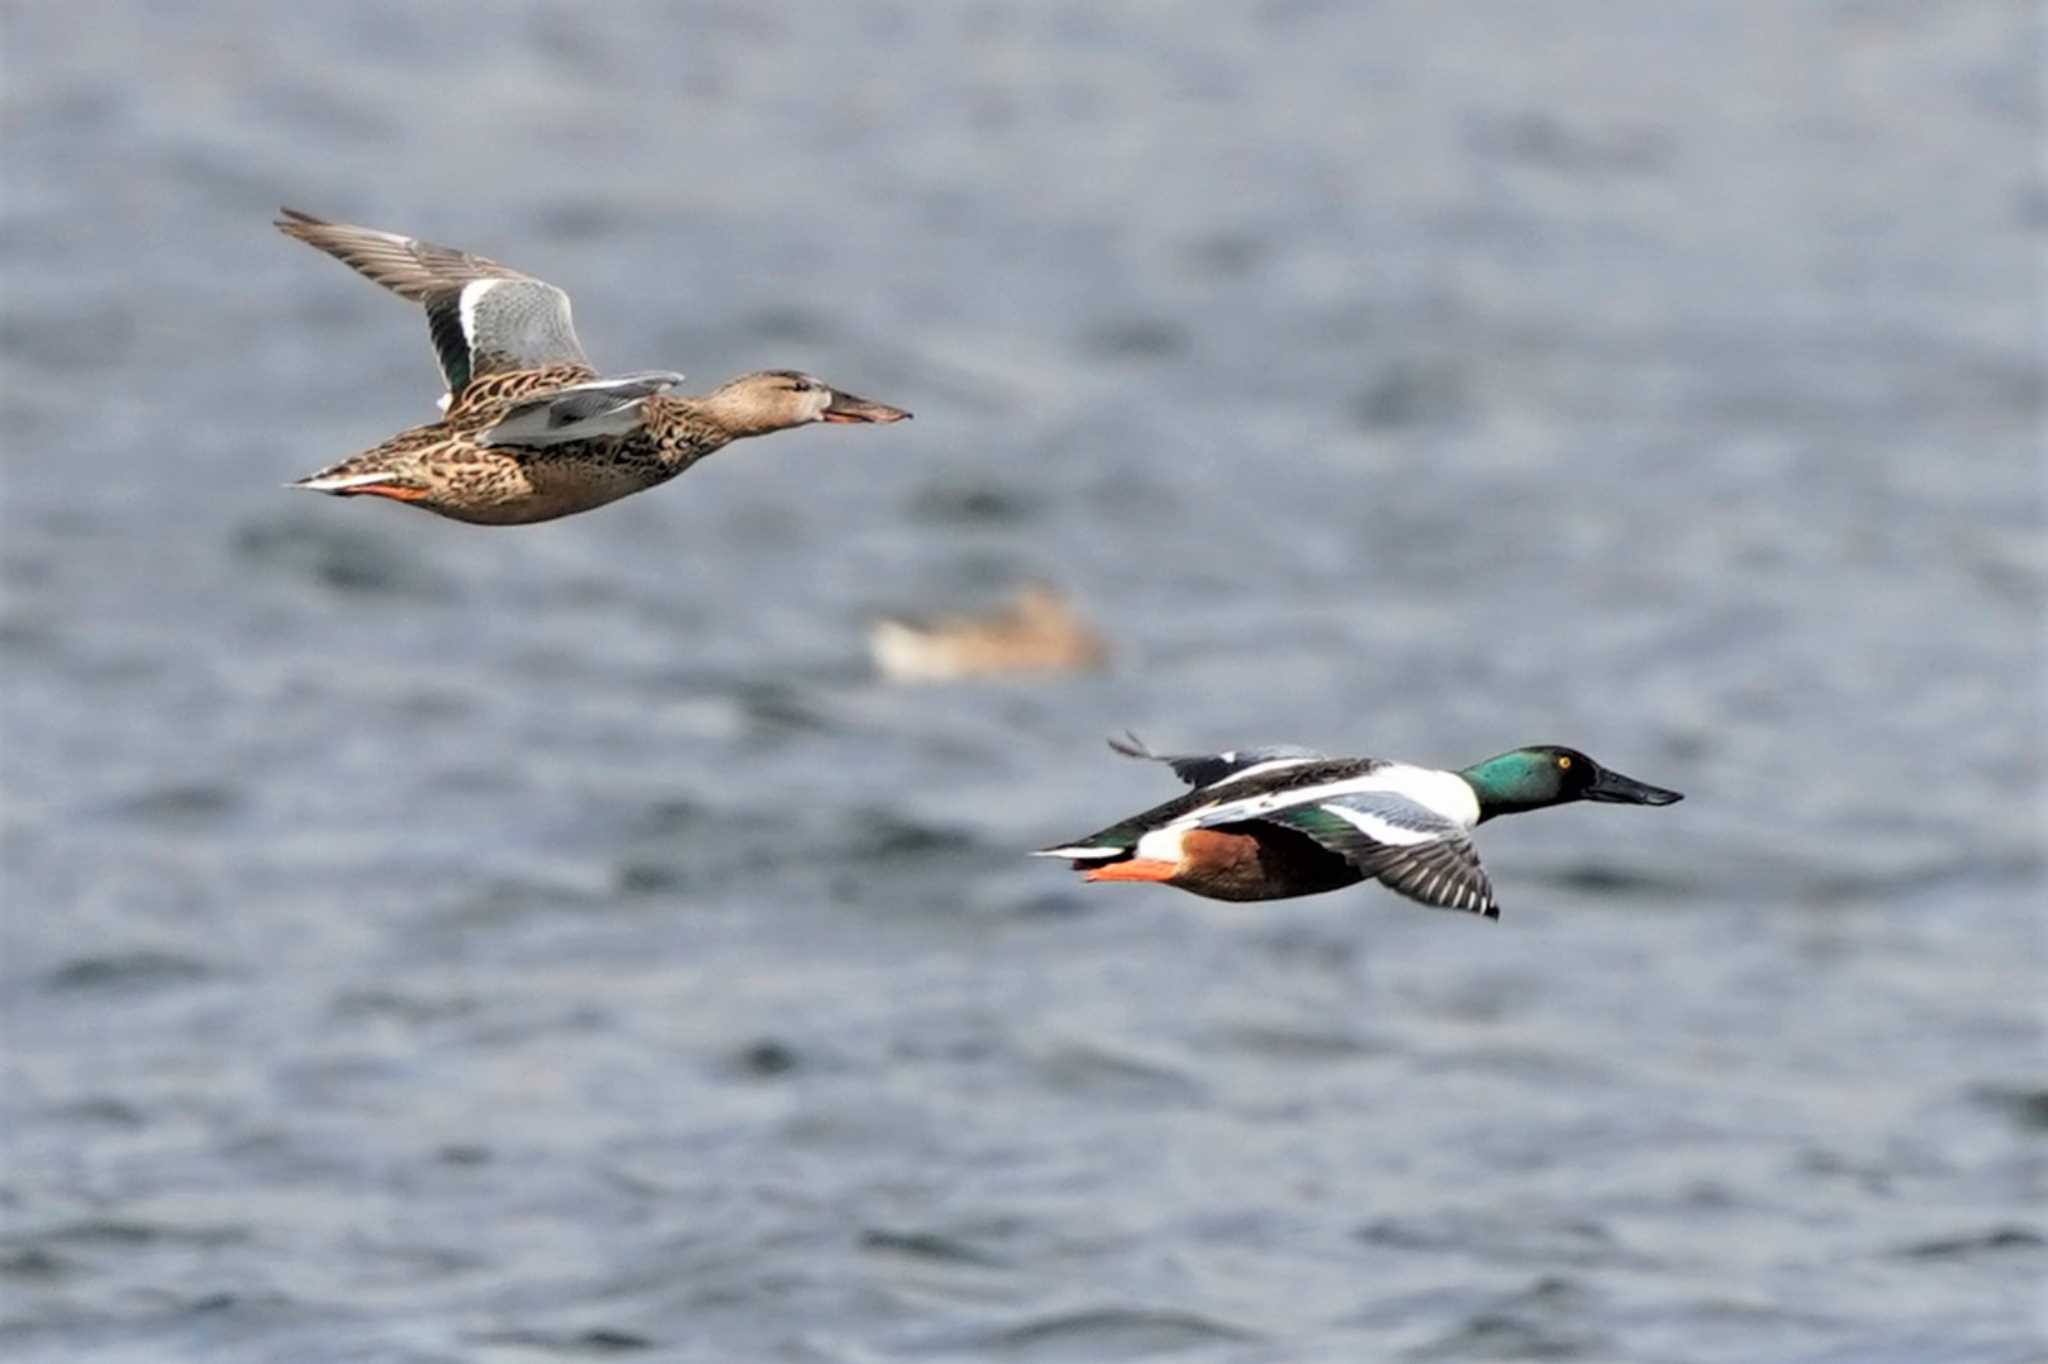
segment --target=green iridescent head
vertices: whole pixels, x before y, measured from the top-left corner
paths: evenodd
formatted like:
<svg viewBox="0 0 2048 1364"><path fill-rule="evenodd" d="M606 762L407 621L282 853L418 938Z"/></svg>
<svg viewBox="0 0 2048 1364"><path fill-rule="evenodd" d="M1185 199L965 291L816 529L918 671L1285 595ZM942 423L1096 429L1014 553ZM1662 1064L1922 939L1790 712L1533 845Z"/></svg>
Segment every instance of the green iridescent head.
<svg viewBox="0 0 2048 1364"><path fill-rule="evenodd" d="M1604 768L1578 750L1561 746L1530 746L1501 754L1462 770L1458 773L1472 786L1479 800L1482 822L1498 815L1521 812L1582 800L1662 806L1683 799L1678 792L1646 784Z"/></svg>

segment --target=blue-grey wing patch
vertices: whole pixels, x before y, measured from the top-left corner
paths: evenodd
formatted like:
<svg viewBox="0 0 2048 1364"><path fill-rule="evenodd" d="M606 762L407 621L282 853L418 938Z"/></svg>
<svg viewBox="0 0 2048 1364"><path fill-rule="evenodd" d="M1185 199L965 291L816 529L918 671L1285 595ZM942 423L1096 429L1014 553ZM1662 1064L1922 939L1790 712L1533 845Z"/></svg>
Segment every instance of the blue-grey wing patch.
<svg viewBox="0 0 2048 1364"><path fill-rule="evenodd" d="M569 296L557 287L535 280L479 279L452 293L440 295L427 303L430 326L452 394L472 379L495 373L557 365L588 364L573 328Z"/></svg>
<svg viewBox="0 0 2048 1364"><path fill-rule="evenodd" d="M684 376L677 372L653 371L590 381L521 400L509 406L502 417L479 433L478 442L487 446L503 445L544 446L605 436L629 435L644 422L643 400L681 382Z"/></svg>
<svg viewBox="0 0 2048 1364"><path fill-rule="evenodd" d="M1133 733L1127 731L1123 740L1112 737L1107 741L1113 751L1128 757L1165 763L1184 781L1194 788L1205 787L1234 776L1244 775L1255 767L1267 770L1325 760L1326 755L1300 746L1282 745L1233 750L1215 754L1160 754L1152 751Z"/></svg>
<svg viewBox="0 0 2048 1364"><path fill-rule="evenodd" d="M560 289L481 256L420 239L347 224L332 223L286 207L275 222L281 231L331 254L377 284L426 308L430 331L451 395L479 375L556 364L588 364L572 329L569 297Z"/></svg>
<svg viewBox="0 0 2048 1364"><path fill-rule="evenodd" d="M1376 879L1393 891L1428 905L1499 918L1499 907L1465 827L1414 801L1392 792L1363 792L1273 811L1258 818L1297 831L1328 850L1346 858L1367 878Z"/></svg>

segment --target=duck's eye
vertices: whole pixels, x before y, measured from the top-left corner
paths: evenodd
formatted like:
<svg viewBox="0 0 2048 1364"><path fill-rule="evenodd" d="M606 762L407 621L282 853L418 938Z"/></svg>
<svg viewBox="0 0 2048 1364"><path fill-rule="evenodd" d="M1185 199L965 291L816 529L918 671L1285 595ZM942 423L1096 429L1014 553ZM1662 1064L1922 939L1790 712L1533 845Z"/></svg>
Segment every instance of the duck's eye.
<svg viewBox="0 0 2048 1364"><path fill-rule="evenodd" d="M1572 765L1572 759L1568 756L1558 756L1557 763L1560 769L1569 769Z"/></svg>

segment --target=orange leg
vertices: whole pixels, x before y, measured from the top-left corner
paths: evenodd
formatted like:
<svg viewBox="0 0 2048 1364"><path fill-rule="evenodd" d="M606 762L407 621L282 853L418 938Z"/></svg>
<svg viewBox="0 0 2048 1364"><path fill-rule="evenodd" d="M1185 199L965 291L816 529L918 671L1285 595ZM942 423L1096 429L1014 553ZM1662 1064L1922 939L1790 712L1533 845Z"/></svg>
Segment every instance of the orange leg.
<svg viewBox="0 0 2048 1364"><path fill-rule="evenodd" d="M1093 869L1085 873L1083 881L1125 881L1164 882L1172 880L1178 873L1178 863L1157 859L1135 858Z"/></svg>

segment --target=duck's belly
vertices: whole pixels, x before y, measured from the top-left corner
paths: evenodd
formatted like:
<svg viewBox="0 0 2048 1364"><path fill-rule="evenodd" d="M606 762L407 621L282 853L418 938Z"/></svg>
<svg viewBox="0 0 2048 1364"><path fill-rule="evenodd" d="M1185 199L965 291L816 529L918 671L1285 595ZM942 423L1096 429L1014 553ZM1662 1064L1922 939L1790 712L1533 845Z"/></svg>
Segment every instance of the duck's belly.
<svg viewBox="0 0 2048 1364"><path fill-rule="evenodd" d="M587 511L666 481L666 471L599 454L589 456L551 452L543 456L508 453L447 469L445 493L430 508L447 517L477 524L530 524Z"/></svg>
<svg viewBox="0 0 2048 1364"><path fill-rule="evenodd" d="M1259 824L1257 837L1226 827L1189 831L1181 837L1181 847L1191 872L1175 879L1174 885L1207 898L1236 902L1261 901L1317 894L1358 883L1364 876L1348 861L1289 829Z"/></svg>

